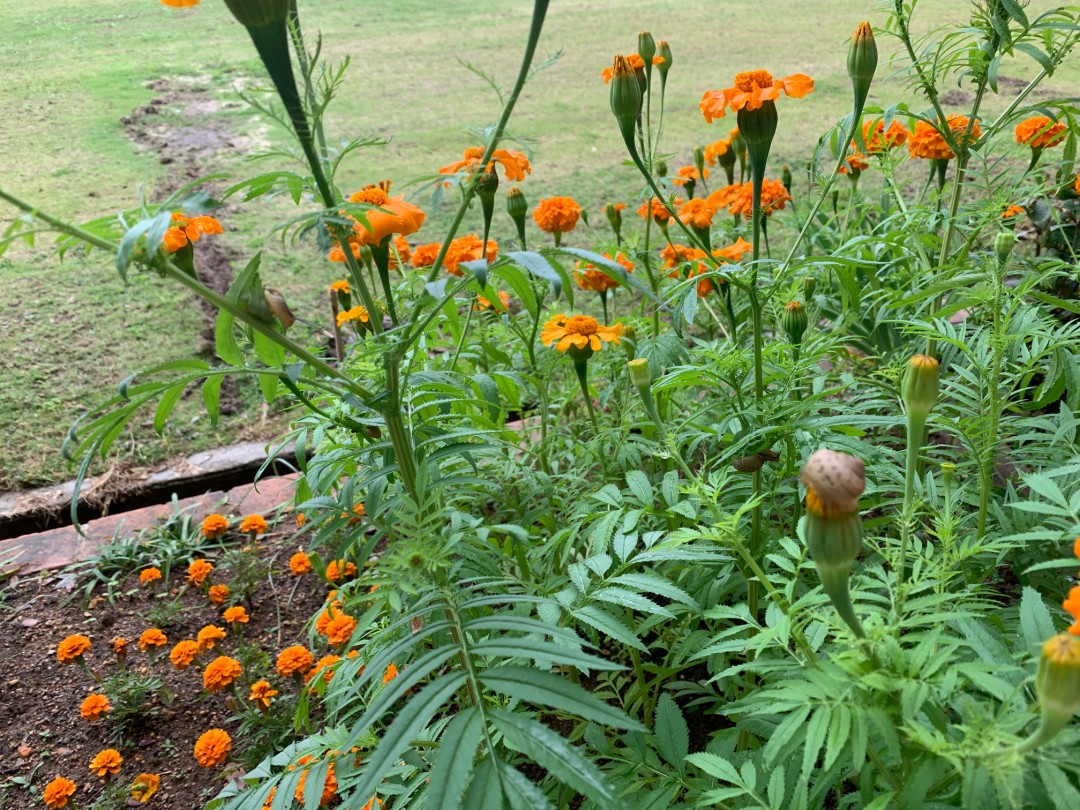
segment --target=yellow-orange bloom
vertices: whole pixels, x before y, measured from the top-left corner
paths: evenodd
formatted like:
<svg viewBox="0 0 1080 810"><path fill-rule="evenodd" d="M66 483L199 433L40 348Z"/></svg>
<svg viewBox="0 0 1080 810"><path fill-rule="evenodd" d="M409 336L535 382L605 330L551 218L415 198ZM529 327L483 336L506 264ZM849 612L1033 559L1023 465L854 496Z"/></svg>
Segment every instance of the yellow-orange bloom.
<svg viewBox="0 0 1080 810"><path fill-rule="evenodd" d="M348 294L352 291L348 280L341 279L343 280L336 280L329 285L329 291L339 293Z"/></svg>
<svg viewBox="0 0 1080 810"><path fill-rule="evenodd" d="M220 656L207 665L203 672L203 683L207 691L214 692L220 691L230 686L236 679L240 677L243 671L239 662L227 656Z"/></svg>
<svg viewBox="0 0 1080 810"><path fill-rule="evenodd" d="M112 776L118 774L122 768L123 759L119 752L115 749L104 749L97 754L92 760L89 766L90 771L100 777Z"/></svg>
<svg viewBox="0 0 1080 810"><path fill-rule="evenodd" d="M230 589L228 585L223 584L211 585L208 591L208 597L211 602L216 605L222 605L230 594Z"/></svg>
<svg viewBox="0 0 1080 810"><path fill-rule="evenodd" d="M331 654L320 658L308 672L305 677L305 683L307 683L317 676L321 674L325 683L328 685L334 673L333 666L342 660L339 656Z"/></svg>
<svg viewBox="0 0 1080 810"><path fill-rule="evenodd" d="M908 138L908 148L912 157L924 159L947 160L955 156L937 127L924 121L916 121L914 128ZM947 120L948 126L957 138L963 138L971 120L967 117L960 115L950 115ZM977 118L971 126L971 130L967 137L969 144L981 137L982 131Z"/></svg>
<svg viewBox="0 0 1080 810"><path fill-rule="evenodd" d="M579 263L579 267L574 273L575 280L582 289L603 292L619 286L620 282L602 270L596 269L592 263ZM633 270L635 264L619 251L614 258L608 253L604 253L605 258L616 261L630 274Z"/></svg>
<svg viewBox="0 0 1080 810"><path fill-rule="evenodd" d="M195 641L187 639L177 643L170 652L170 661L176 670L181 670L185 669L193 662L200 650L199 644Z"/></svg>
<svg viewBox="0 0 1080 810"><path fill-rule="evenodd" d="M794 98L802 98L814 90L814 80L805 74L793 74L777 81L767 70L755 70L736 74L732 87L721 90L706 91L699 103L699 107L707 122L711 123L714 119L725 117L728 107L735 112L743 109L752 110L759 109L765 101L775 101L782 93Z"/></svg>
<svg viewBox="0 0 1080 810"><path fill-rule="evenodd" d="M678 171L676 176L672 179L672 183L676 185L685 185L691 181L696 182L701 180L701 176L695 166L683 166ZM704 178L706 179L710 176L707 167L704 171Z"/></svg>
<svg viewBox="0 0 1080 810"><path fill-rule="evenodd" d="M579 204L573 198L566 196L556 196L542 199L534 209L532 215L539 228L546 233L568 233L575 228L579 218L581 209Z"/></svg>
<svg viewBox="0 0 1080 810"><path fill-rule="evenodd" d="M189 565L187 577L188 581L193 585L200 586L204 583L209 575L213 570L213 565L208 561L204 559L196 559Z"/></svg>
<svg viewBox="0 0 1080 810"><path fill-rule="evenodd" d="M261 534L265 534L269 528L267 522L261 515L253 514L245 517L241 523L239 530L241 533L248 534L252 533Z"/></svg>
<svg viewBox="0 0 1080 810"><path fill-rule="evenodd" d="M476 303L476 308L480 310L487 310L494 309L494 305L490 300L483 296L477 294ZM498 299L501 303L504 309L509 307L510 298L507 292L499 290L497 294Z"/></svg>
<svg viewBox="0 0 1080 810"><path fill-rule="evenodd" d="M845 158L845 165L841 166L840 171L841 174L852 174L856 176L869 167L865 159L865 155L857 151Z"/></svg>
<svg viewBox="0 0 1080 810"><path fill-rule="evenodd" d="M370 185L350 196L349 201L355 203L365 203L379 207L364 210L363 215L369 224L365 225L358 220L353 227L357 241L362 245L380 244L385 238L393 234L407 235L418 231L425 219L425 213L419 208L411 203L405 201L403 194L392 198L388 196L389 182L385 181L378 186Z"/></svg>
<svg viewBox="0 0 1080 810"><path fill-rule="evenodd" d="M145 584L161 580L162 576L161 570L155 567L151 567L140 572L139 578L140 584Z"/></svg>
<svg viewBox="0 0 1080 810"><path fill-rule="evenodd" d="M211 514L204 519L201 526L201 530L204 536L210 539L216 539L222 536L229 529L229 521L225 516L218 514Z"/></svg>
<svg viewBox="0 0 1080 810"><path fill-rule="evenodd" d="M353 514L349 519L349 523L353 525L357 524L366 513L365 507L363 503L355 503L352 510Z"/></svg>
<svg viewBox="0 0 1080 810"><path fill-rule="evenodd" d="M651 198L649 202L643 204L638 208L637 213L641 218L645 219L650 216L658 223L661 224L668 222L671 217L667 207L657 198ZM674 208L678 208L683 202L683 198L675 198L672 202Z"/></svg>
<svg viewBox="0 0 1080 810"><path fill-rule="evenodd" d="M498 243L494 240L488 240L486 246L482 246L480 237L474 233L456 238L452 240L445 256L443 266L449 274L461 277L465 272L459 267L459 263L474 261L484 258L490 263L495 261L498 255ZM433 256L429 265L434 263L435 256Z"/></svg>
<svg viewBox="0 0 1080 810"><path fill-rule="evenodd" d="M596 352L601 349L604 342L612 342L617 345L623 330L622 323L617 323L612 326L602 326L594 317L583 315L566 316L562 313L548 320L545 324L540 336L543 345L550 346L554 343L556 351L565 352L572 347L579 350L589 348Z"/></svg>
<svg viewBox="0 0 1080 810"><path fill-rule="evenodd" d="M717 210L705 200L698 198L693 198L686 203L679 209L679 218L683 223L699 229L709 229Z"/></svg>
<svg viewBox="0 0 1080 810"><path fill-rule="evenodd" d="M1063 142L1066 136L1066 125L1061 121L1056 122L1046 116L1034 116L1018 123L1015 129L1015 138L1017 143L1029 146L1034 149L1042 149L1056 146Z"/></svg>
<svg viewBox="0 0 1080 810"><path fill-rule="evenodd" d="M334 770L334 763L331 762L327 771L320 799L320 806L324 806L330 803L334 797L337 787L337 782ZM303 803L304 790L308 773L308 769L304 768L295 790L294 795L297 801ZM306 765L312 761L312 756L304 756L297 760L299 765Z"/></svg>
<svg viewBox="0 0 1080 810"><path fill-rule="evenodd" d="M201 734L194 747L194 755L199 765L205 768L211 768L221 764L226 760L231 749L231 738L223 729L213 728Z"/></svg>
<svg viewBox="0 0 1080 810"><path fill-rule="evenodd" d="M222 628L212 625L205 625L198 633L196 638L198 647L200 651L215 649L217 642L223 640L227 637L227 633Z"/></svg>
<svg viewBox="0 0 1080 810"><path fill-rule="evenodd" d="M336 600L331 600L326 610L325 608L315 620L315 631L321 635L326 635L329 624L333 617L339 613L342 607L341 601Z"/></svg>
<svg viewBox="0 0 1080 810"><path fill-rule="evenodd" d="M98 694L90 694L82 703L80 707L80 715L85 719L92 722L98 719L103 715L111 711L112 707L106 695Z"/></svg>
<svg viewBox="0 0 1080 810"><path fill-rule="evenodd" d="M304 551L299 550L290 557L289 564L290 572L294 575L298 576L308 573L312 570L312 565L309 557Z"/></svg>
<svg viewBox="0 0 1080 810"><path fill-rule="evenodd" d="M222 234L222 228L218 220L209 216L193 216L185 215L179 212L174 212L170 217L175 224L167 229L163 235L163 245L167 252L173 253L190 243L197 242L201 235Z"/></svg>
<svg viewBox="0 0 1080 810"><path fill-rule="evenodd" d="M752 252L752 244L741 237L739 237L734 244L713 251L714 256L725 260L729 262L739 262L748 253Z"/></svg>
<svg viewBox="0 0 1080 810"><path fill-rule="evenodd" d="M61 810L68 807L69 799L75 794L77 787L73 781L61 776L57 776L46 785L42 794L42 800L50 810Z"/></svg>
<svg viewBox="0 0 1080 810"><path fill-rule="evenodd" d="M57 658L60 664L69 664L75 662L85 654L91 647L91 642L89 638L84 635L79 634L75 634L65 638L58 646L57 651Z"/></svg>
<svg viewBox="0 0 1080 810"><path fill-rule="evenodd" d="M906 128L898 121L892 121L886 132L883 119L864 121L863 128L863 136L867 153L872 155L881 153L906 143L909 134Z"/></svg>
<svg viewBox="0 0 1080 810"><path fill-rule="evenodd" d="M761 205L762 210L767 216L785 207L786 202L792 199L782 181L776 180L764 179L762 184ZM753 209L752 184L748 182L744 184L729 206L727 211L734 215L742 215L747 218L751 218Z"/></svg>
<svg viewBox="0 0 1080 810"><path fill-rule="evenodd" d="M411 262L414 268L424 268L433 266L441 248L441 244L436 242L419 245L412 251Z"/></svg>
<svg viewBox="0 0 1080 810"><path fill-rule="evenodd" d="M249 617L244 606L234 606L225 610L223 614L223 619L226 623L233 624L241 624L249 622Z"/></svg>
<svg viewBox="0 0 1080 810"><path fill-rule="evenodd" d="M326 578L331 582L337 583L341 581L356 576L357 572L357 567L353 562L333 560L327 564L326 571Z"/></svg>
<svg viewBox="0 0 1080 810"><path fill-rule="evenodd" d="M338 312L336 317L337 325L340 327L347 323L354 321L358 321L362 323L368 323L370 319L368 311L362 306L358 305L344 311Z"/></svg>
<svg viewBox="0 0 1080 810"><path fill-rule="evenodd" d="M113 640L112 645L114 654L117 658L122 660L126 657L128 642L126 638L118 637Z"/></svg>
<svg viewBox="0 0 1080 810"><path fill-rule="evenodd" d="M331 619L326 628L326 634L328 642L331 646L340 646L348 642L357 625L356 619L344 613L338 613Z"/></svg>
<svg viewBox="0 0 1080 810"><path fill-rule="evenodd" d="M151 647L159 648L166 645L168 642L166 635L158 629L151 628L144 631L140 636L138 642L139 649L145 652Z"/></svg>
<svg viewBox="0 0 1080 810"><path fill-rule="evenodd" d="M490 172L494 170L496 163L502 165L507 180L513 182L521 181L532 171L529 159L524 153L503 149L495 149L485 171ZM462 172L470 175L478 171L484 151L482 147L469 147L464 150L463 159L450 164L439 169L438 174L454 174Z"/></svg>
<svg viewBox="0 0 1080 810"><path fill-rule="evenodd" d="M1008 206L1005 211L1001 215L1001 219L1008 219L1025 212L1025 210L1023 206L1013 204Z"/></svg>
<svg viewBox="0 0 1080 810"><path fill-rule="evenodd" d="M632 53L625 57L629 66L633 70L644 69L645 66L643 58L637 53ZM605 84L609 83L614 74L614 70L613 66L608 66L602 70L600 75ZM653 64L658 64L654 56Z"/></svg>
<svg viewBox="0 0 1080 810"><path fill-rule="evenodd" d="M386 669L383 676L383 685L387 684L396 677L399 673L397 666L392 661Z"/></svg>
<svg viewBox="0 0 1080 810"><path fill-rule="evenodd" d="M290 677L295 674L304 674L311 670L314 663L313 655L305 648L299 645L295 645L284 649L279 653L276 663L276 670L282 677Z"/></svg>
<svg viewBox="0 0 1080 810"><path fill-rule="evenodd" d="M280 694L277 690L273 689L270 683L265 680L261 680L252 684L248 700L264 711L269 709L271 698Z"/></svg>
<svg viewBox="0 0 1080 810"><path fill-rule="evenodd" d="M142 804L144 804L157 793L160 786L160 778L157 774L142 773L137 776L132 785L130 792L133 799Z"/></svg>

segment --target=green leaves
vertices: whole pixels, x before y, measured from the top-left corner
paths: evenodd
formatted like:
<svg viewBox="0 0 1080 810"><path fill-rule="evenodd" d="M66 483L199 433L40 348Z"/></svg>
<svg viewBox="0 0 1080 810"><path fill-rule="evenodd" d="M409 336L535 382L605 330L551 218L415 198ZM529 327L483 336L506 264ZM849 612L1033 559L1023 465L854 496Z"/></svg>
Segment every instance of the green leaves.
<svg viewBox="0 0 1080 810"><path fill-rule="evenodd" d="M479 676L480 683L499 694L566 712L604 725L631 730L645 730L640 724L597 698L580 686L551 673L525 667L506 665L487 670Z"/></svg>
<svg viewBox="0 0 1080 810"><path fill-rule="evenodd" d="M689 752L689 729L680 709L670 694L664 693L660 698L657 705L654 733L658 747L663 757L681 773L684 771L684 762Z"/></svg>

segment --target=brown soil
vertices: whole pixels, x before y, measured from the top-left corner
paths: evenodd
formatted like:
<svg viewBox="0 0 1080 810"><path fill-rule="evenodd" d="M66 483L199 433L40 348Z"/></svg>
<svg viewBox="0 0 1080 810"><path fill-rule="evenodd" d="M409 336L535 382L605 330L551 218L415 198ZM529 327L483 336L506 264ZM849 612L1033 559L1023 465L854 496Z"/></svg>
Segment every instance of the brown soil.
<svg viewBox="0 0 1080 810"><path fill-rule="evenodd" d="M224 693L205 693L197 665L177 672L167 659L174 642L193 637L202 626L212 623L222 626L221 609L212 605L202 591L191 589L181 597L183 608L170 626L161 627L170 641L151 668L175 697L169 707L154 699L155 716L130 731L122 744L111 739L108 717L91 724L79 715L80 703L94 690L92 678L75 665L58 664L56 645L69 634L82 633L94 642L85 659L94 670L107 677L119 668L110 646L117 635L129 639L128 668L147 668L147 657L134 643L149 625L144 616L153 601L134 573L123 580L114 604L96 593L87 602L73 574L56 573L20 583L0 597L0 805L5 810L41 809L41 799L25 789L28 782L39 791L55 776L62 775L77 782L78 807L88 807L101 791L101 780L89 774L88 763L99 750L117 746L125 758L120 780L133 780L141 771L160 775L161 790L147 806L178 810L198 810L221 789L227 767L205 770L197 765L192 752L197 737L211 727L224 728L233 735L233 761L243 748ZM257 644L273 661L280 650L293 644L307 644L304 623L320 608L327 589L312 573L304 578L290 607L287 603L296 578L289 576L288 561L296 540L273 536L259 542L272 575L261 582L248 607L251 622L243 629L244 642ZM251 683L265 677L284 693L292 686L272 672L245 672L238 687L245 698ZM171 575L170 592L176 594L184 583L184 570ZM218 647L219 653L232 656L236 648L234 636ZM219 566L210 577L215 582L229 582L228 572Z"/></svg>

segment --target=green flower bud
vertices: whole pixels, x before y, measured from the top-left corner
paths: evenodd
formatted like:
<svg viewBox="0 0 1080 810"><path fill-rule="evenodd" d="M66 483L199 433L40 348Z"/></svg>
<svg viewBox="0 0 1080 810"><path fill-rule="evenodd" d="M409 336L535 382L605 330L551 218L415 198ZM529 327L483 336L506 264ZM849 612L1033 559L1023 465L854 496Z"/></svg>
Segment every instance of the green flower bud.
<svg viewBox="0 0 1080 810"><path fill-rule="evenodd" d="M657 54L662 60L657 66L659 72L661 76L662 83L666 83L666 79L669 71L672 65L672 53L669 44L665 39L658 42L658 50Z"/></svg>
<svg viewBox="0 0 1080 810"><path fill-rule="evenodd" d="M764 100L758 109L750 110L747 106L740 109L737 114L738 129L741 137L745 143L751 168L754 176L761 178L765 176L766 165L778 122L778 117L775 104L772 100Z"/></svg>
<svg viewBox="0 0 1080 810"><path fill-rule="evenodd" d="M639 31L638 38L638 53L642 59L646 67L646 72L650 69L653 59L657 52L655 40L648 30Z"/></svg>
<svg viewBox="0 0 1080 810"><path fill-rule="evenodd" d="M614 60L613 73L610 83L610 105L625 143L632 156L637 156L637 148L634 140L636 123L641 111L643 90L636 77L635 72L630 66L628 61L623 55L617 55Z"/></svg>
<svg viewBox="0 0 1080 810"><path fill-rule="evenodd" d="M705 160L704 149L700 146L696 146L693 151L693 162L700 178L702 178L702 182L704 182L705 174Z"/></svg>
<svg viewBox="0 0 1080 810"><path fill-rule="evenodd" d="M654 166L655 175L659 178L666 177L668 169L666 162L663 160L658 160Z"/></svg>
<svg viewBox="0 0 1080 810"><path fill-rule="evenodd" d="M999 262L1004 263L1008 258L1012 252L1017 240L1015 233L1010 230L1002 230L995 236L994 248L998 258Z"/></svg>
<svg viewBox="0 0 1080 810"><path fill-rule="evenodd" d="M619 345L623 350L629 361L635 360L636 354L636 331L631 324L623 324L623 331Z"/></svg>
<svg viewBox="0 0 1080 810"><path fill-rule="evenodd" d="M1030 751L1050 741L1069 723L1080 708L1080 640L1066 634L1060 634L1046 641L1043 646L1035 680L1035 687L1041 710L1040 724L1036 731L1018 748L1022 751Z"/></svg>
<svg viewBox="0 0 1080 810"><path fill-rule="evenodd" d="M290 0L224 0L227 6L235 18L243 25L248 28L260 28L282 23L288 18L290 7Z"/></svg>
<svg viewBox="0 0 1080 810"><path fill-rule="evenodd" d="M790 194L792 190L793 177L789 165L784 164L781 171L781 178L784 186Z"/></svg>
<svg viewBox="0 0 1080 810"><path fill-rule="evenodd" d="M480 173L477 177L475 188L477 196L480 200L484 224L484 234L482 244L486 246L494 210L495 198L498 187L498 177L494 171Z"/></svg>
<svg viewBox="0 0 1080 810"><path fill-rule="evenodd" d="M811 301L816 289L816 278L813 276L806 276L803 280L803 286L804 300Z"/></svg>
<svg viewBox="0 0 1080 810"><path fill-rule="evenodd" d="M800 344L808 325L808 320L806 312L801 302L797 301L787 303L781 316L781 323L792 344Z"/></svg>
<svg viewBox="0 0 1080 810"><path fill-rule="evenodd" d="M856 118L861 115L877 67L878 55L876 43L869 22L861 22L853 34L848 56L848 73L853 85L854 95L854 112Z"/></svg>
<svg viewBox="0 0 1080 810"><path fill-rule="evenodd" d="M631 380L636 388L640 389L650 390L652 379L647 359L641 358L629 360L628 364Z"/></svg>
<svg viewBox="0 0 1080 810"><path fill-rule="evenodd" d="M915 355L909 361L902 384L902 398L909 417L925 420L936 403L939 389L939 364L937 360L925 355Z"/></svg>
<svg viewBox="0 0 1080 810"><path fill-rule="evenodd" d="M506 196L506 209L508 214L515 224L519 239L522 245L525 246L525 225L528 206L526 199L520 189L515 186L510 188Z"/></svg>
<svg viewBox="0 0 1080 810"><path fill-rule="evenodd" d="M615 204L609 203L605 206L605 214L610 225L618 238L620 237L622 221L621 210Z"/></svg>
<svg viewBox="0 0 1080 810"><path fill-rule="evenodd" d="M859 638L866 637L850 600L849 583L850 570L861 549L862 527L858 511L858 500L865 488L865 470L863 462L854 456L821 448L810 456L799 478L806 487L806 515L801 524L805 542L817 568L822 587L841 617Z"/></svg>

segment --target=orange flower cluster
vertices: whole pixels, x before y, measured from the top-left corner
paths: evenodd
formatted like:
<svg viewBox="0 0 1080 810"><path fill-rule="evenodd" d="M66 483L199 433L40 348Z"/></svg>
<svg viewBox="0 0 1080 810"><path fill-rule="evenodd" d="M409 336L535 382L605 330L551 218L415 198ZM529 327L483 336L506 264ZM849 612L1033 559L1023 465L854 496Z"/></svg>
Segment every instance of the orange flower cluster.
<svg viewBox="0 0 1080 810"><path fill-rule="evenodd" d="M231 738L223 729L213 728L201 734L194 747L194 755L199 765L205 768L211 768L221 764L226 760L231 749Z"/></svg>
<svg viewBox="0 0 1080 810"><path fill-rule="evenodd" d="M1034 116L1019 123L1015 129L1015 138L1017 143L1029 146L1033 149L1041 149L1053 147L1063 142L1066 136L1066 124L1060 121L1056 122L1046 116Z"/></svg>
<svg viewBox="0 0 1080 810"><path fill-rule="evenodd" d="M201 526L201 530L204 536L209 539L216 539L225 534L229 527L229 522L225 516L218 514L211 514L204 519Z"/></svg>
<svg viewBox="0 0 1080 810"><path fill-rule="evenodd" d="M334 665L342 660L340 656L331 654L326 656L321 657L307 673L305 676L305 683L309 683L312 679L321 674L325 684L329 684L334 672Z"/></svg>
<svg viewBox="0 0 1080 810"><path fill-rule="evenodd" d="M139 649L145 652L151 647L159 648L165 646L168 642L166 635L157 628L151 628L143 631L138 640Z"/></svg>
<svg viewBox="0 0 1080 810"><path fill-rule="evenodd" d="M644 70L645 66L643 58L637 53L631 53L626 58L630 68L633 70ZM611 65L602 70L600 75L605 84L609 83L614 74L614 69ZM657 64L655 57L652 63Z"/></svg>
<svg viewBox="0 0 1080 810"><path fill-rule="evenodd" d="M329 645L337 647L346 644L351 637L357 625L356 619L344 613L339 612L330 620L326 627L326 634Z"/></svg>
<svg viewBox="0 0 1080 810"><path fill-rule="evenodd" d="M165 231L162 238L162 244L167 252L174 253L190 243L194 243L203 235L221 234L223 232L219 221L213 217L207 216L193 216L185 215L179 212L174 212L171 217L174 224Z"/></svg>
<svg viewBox="0 0 1080 810"><path fill-rule="evenodd" d="M694 198L685 203L679 210L679 219L685 224L704 230L710 228L717 210L706 199Z"/></svg>
<svg viewBox="0 0 1080 810"><path fill-rule="evenodd" d="M740 185L727 186L714 192L705 201L718 210L725 207L731 215L741 215L748 218L752 216L752 183L748 182ZM765 179L762 184L761 208L767 216L785 207L786 202L792 199L782 181Z"/></svg>
<svg viewBox="0 0 1080 810"><path fill-rule="evenodd" d="M208 597L211 603L222 606L230 594L230 589L228 585L222 584L211 585L208 591Z"/></svg>
<svg viewBox="0 0 1080 810"><path fill-rule="evenodd" d="M312 565L309 556L303 550L299 550L290 557L289 564L290 572L294 575L299 576L308 573L312 570Z"/></svg>
<svg viewBox="0 0 1080 810"><path fill-rule="evenodd" d="M87 720L92 722L111 711L112 707L106 695L98 694L90 694L82 703L80 707L80 716Z"/></svg>
<svg viewBox="0 0 1080 810"><path fill-rule="evenodd" d="M244 624L249 622L249 617L244 606L234 606L225 610L223 614L223 620L229 624Z"/></svg>
<svg viewBox="0 0 1080 810"><path fill-rule="evenodd" d="M840 171L841 174L850 174L857 178L863 171L870 167L865 158L866 156L857 151L845 158L845 165L841 166Z"/></svg>
<svg viewBox="0 0 1080 810"><path fill-rule="evenodd" d="M227 656L220 656L207 665L203 672L203 685L210 692L220 691L232 685L241 675L243 671L239 662Z"/></svg>
<svg viewBox="0 0 1080 810"><path fill-rule="evenodd" d="M883 118L875 121L866 121L863 125L863 138L867 153L872 155L879 154L905 144L908 139L909 134L906 128L896 120L892 121L886 131Z"/></svg>
<svg viewBox="0 0 1080 810"><path fill-rule="evenodd" d="M279 653L276 663L276 670L282 677L290 677L297 674L305 674L311 670L314 664L313 656L307 649L299 645L294 645L283 650Z"/></svg>
<svg viewBox="0 0 1080 810"><path fill-rule="evenodd" d="M212 625L205 625L198 633L196 639L199 651L211 650L215 648L218 641L224 640L227 636L225 630L219 627Z"/></svg>
<svg viewBox="0 0 1080 810"><path fill-rule="evenodd" d="M89 638L84 635L78 634L74 634L67 637L58 645L57 652L57 658L60 664L69 664L74 662L81 658L91 648L91 642Z"/></svg>
<svg viewBox="0 0 1080 810"><path fill-rule="evenodd" d="M539 200L540 201L533 211L533 217L540 230L552 234L561 234L570 232L575 228L581 213L580 205L573 198L565 196L555 196Z"/></svg>
<svg viewBox="0 0 1080 810"><path fill-rule="evenodd" d="M124 759L116 749L104 749L97 754L92 760L89 766L90 771L100 777L107 777L115 775L119 773Z"/></svg>
<svg viewBox="0 0 1080 810"><path fill-rule="evenodd" d="M444 268L452 275L460 277L464 275L464 270L459 267L459 263L474 261L484 258L490 263L495 261L498 256L498 243L494 240L488 240L485 248L477 234L473 233L458 237L451 241L443 263ZM413 253L412 260L413 266L417 268L433 266L441 246L438 242L418 246Z"/></svg>
<svg viewBox="0 0 1080 810"><path fill-rule="evenodd" d="M366 324L371 320L367 309L362 306L358 305L337 313L336 320L337 326L340 327L351 322L358 321Z"/></svg>
<svg viewBox="0 0 1080 810"><path fill-rule="evenodd" d="M42 800L50 810L62 810L69 806L69 800L77 790L76 783L62 776L57 776L46 785L42 794Z"/></svg>
<svg viewBox="0 0 1080 810"><path fill-rule="evenodd" d="M783 93L793 98L801 98L814 91L814 80L805 74L793 74L777 81L767 70L755 70L736 74L732 87L721 90L706 91L699 103L699 107L707 122L711 123L714 119L725 117L729 107L734 112L759 109L765 101L775 101Z"/></svg>
<svg viewBox="0 0 1080 810"><path fill-rule="evenodd" d="M907 141L910 155L916 158L938 160L952 159L955 155L947 144L938 127L924 121L916 121L914 129L909 135ZM969 127L970 118L960 115L950 115L947 120L949 128L957 138L962 138ZM969 142L973 142L983 135L977 118L971 126L971 130L967 137Z"/></svg>
<svg viewBox="0 0 1080 810"><path fill-rule="evenodd" d="M596 269L593 264L579 262L578 269L574 271L575 280L582 289L603 292L619 286L619 281L612 277L602 270ZM614 258L610 253L602 254L607 258L617 262L629 273L633 271L634 265L623 253L618 252Z"/></svg>
<svg viewBox="0 0 1080 810"><path fill-rule="evenodd" d="M151 567L140 572L139 578L140 584L145 584L161 580L162 576L161 570L155 567Z"/></svg>
<svg viewBox="0 0 1080 810"><path fill-rule="evenodd" d="M200 650L200 646L196 641L188 640L182 640L175 645L170 653L170 661L176 670L182 670L186 668L193 662Z"/></svg>
<svg viewBox="0 0 1080 810"><path fill-rule="evenodd" d="M554 348L560 352L565 352L572 347L580 350L588 348L594 351L600 350L605 342L612 342L617 345L624 329L620 322L610 326L602 326L596 319L586 315L577 315L567 316L561 313L548 320L545 324L540 336L543 345L550 346L554 343Z"/></svg>
<svg viewBox="0 0 1080 810"><path fill-rule="evenodd" d="M670 219L671 215L667 208L661 201L656 198L651 198L649 202L642 204L636 212L643 220L650 216L659 224L667 223ZM673 207L677 208L682 205L684 199L676 197L672 202Z"/></svg>
<svg viewBox="0 0 1080 810"><path fill-rule="evenodd" d="M495 149L486 168L486 172L493 172L497 163L502 166L507 180L513 182L522 181L532 170L528 157L524 153L501 149ZM478 172L484 151L483 147L469 147L464 150L463 159L442 167L437 172L441 174L456 174L463 171L467 176Z"/></svg>
<svg viewBox="0 0 1080 810"><path fill-rule="evenodd" d="M189 583L196 586L202 586L207 578L213 570L213 565L208 561L204 559L196 559L189 565L187 577Z"/></svg>
<svg viewBox="0 0 1080 810"><path fill-rule="evenodd" d="M242 522L239 528L240 532L246 534L265 534L269 528L265 519L260 515L253 514L245 517Z"/></svg>
<svg viewBox="0 0 1080 810"><path fill-rule="evenodd" d="M704 151L705 161L710 165L715 165L718 159L727 153L732 147L732 137L722 138L712 143L705 146Z"/></svg>
<svg viewBox="0 0 1080 810"><path fill-rule="evenodd" d="M683 166L678 171L676 176L672 179L672 183L676 185L686 185L691 182L699 182L702 178L695 166ZM704 178L706 179L710 176L707 167L704 171Z"/></svg>

